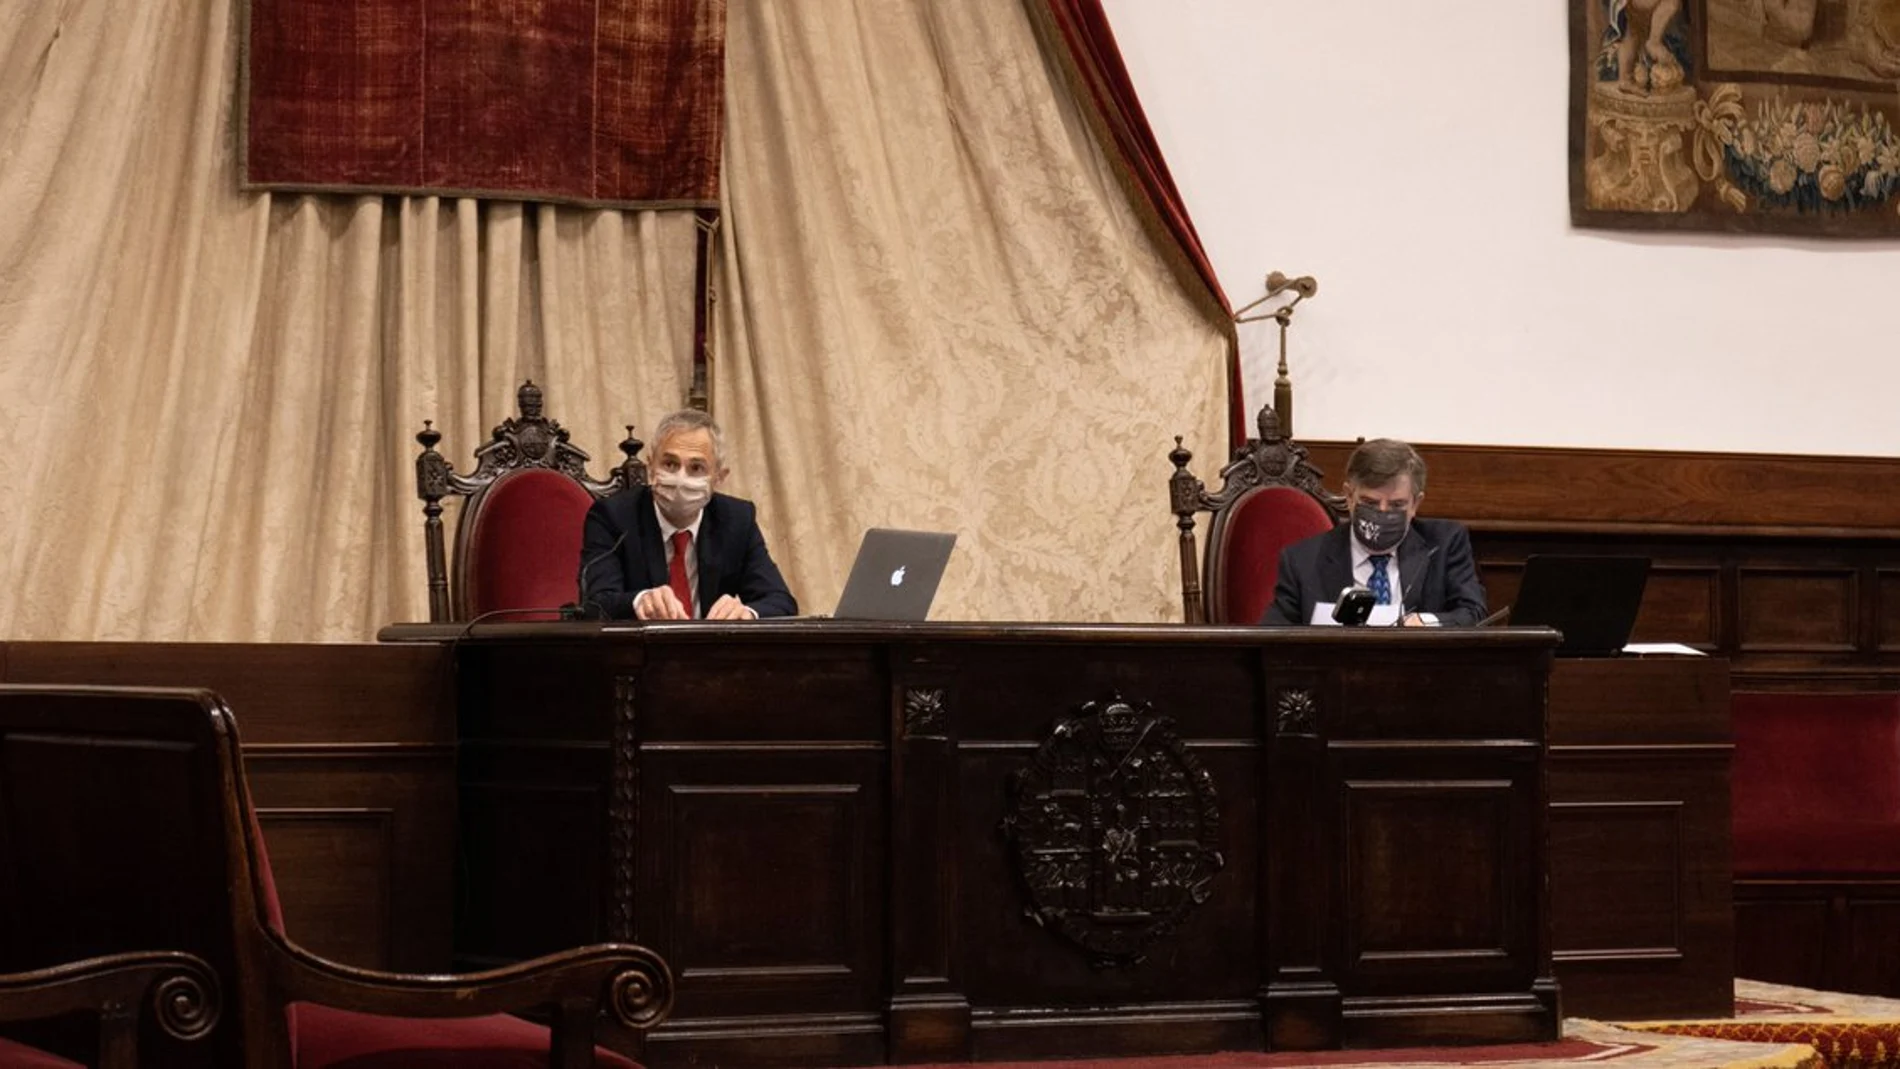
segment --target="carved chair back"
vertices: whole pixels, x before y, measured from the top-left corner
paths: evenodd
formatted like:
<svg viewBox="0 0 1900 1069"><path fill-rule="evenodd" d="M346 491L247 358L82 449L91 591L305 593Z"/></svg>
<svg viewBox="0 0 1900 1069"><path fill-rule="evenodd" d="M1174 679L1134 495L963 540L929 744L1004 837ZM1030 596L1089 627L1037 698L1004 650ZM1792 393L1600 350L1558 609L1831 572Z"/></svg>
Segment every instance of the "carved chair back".
<svg viewBox="0 0 1900 1069"><path fill-rule="evenodd" d="M0 970L155 947L176 948L203 959L218 989L176 981L140 1040L137 1065L320 1069L344 1065L453 1064L468 1069L539 1064L565 1069L603 1065L626 1069L634 1062L594 1047L595 1026L603 1020L637 1042L670 1011L674 988L667 965L649 949L629 944L598 944L466 977L399 974L342 966L311 954L289 939L243 770L235 720L221 699L206 690L0 685L0 843L7 865L0 876ZM507 1015L524 1009L551 1013L551 1029ZM219 993L230 1005L219 1016Z"/></svg>
<svg viewBox="0 0 1900 1069"><path fill-rule="evenodd" d="M476 467L468 475L457 473L435 447L442 437L429 420L415 438L424 448L417 460L417 495L423 500L431 622L465 620L496 611L555 617L554 607L577 601L578 568L584 516L594 500L646 482L646 464L638 455L643 446L627 424L628 437L618 445L625 458L604 481L588 474L589 455L569 442L569 432L543 414L543 390L528 379L517 391L518 414L494 428L490 440L475 451ZM444 551L442 500L452 495L465 498L456 526L453 567Z"/></svg>
<svg viewBox="0 0 1900 1069"><path fill-rule="evenodd" d="M232 923L256 908L246 869L228 849L237 802L227 792L218 727L188 692L129 703L123 690L0 687L0 843L8 876L0 879L0 971L34 969L72 960L166 949L188 953L204 963L215 977L236 978L242 953ZM246 1023L237 1013L218 1014L219 988L212 976L180 974L141 1025L138 1059L141 1066L237 1065Z"/></svg>
<svg viewBox="0 0 1900 1069"><path fill-rule="evenodd" d="M1222 486L1213 493L1186 468L1193 455L1177 439L1169 457L1175 469L1170 478L1170 500L1178 531L1184 617L1188 623L1257 623L1273 599L1280 550L1307 537L1330 529L1345 518L1345 498L1324 489L1322 473L1308 460L1307 450L1281 433L1273 406L1263 406L1257 420L1259 436L1248 441L1221 472ZM1196 513L1211 513L1206 542L1204 567L1197 563L1195 535Z"/></svg>

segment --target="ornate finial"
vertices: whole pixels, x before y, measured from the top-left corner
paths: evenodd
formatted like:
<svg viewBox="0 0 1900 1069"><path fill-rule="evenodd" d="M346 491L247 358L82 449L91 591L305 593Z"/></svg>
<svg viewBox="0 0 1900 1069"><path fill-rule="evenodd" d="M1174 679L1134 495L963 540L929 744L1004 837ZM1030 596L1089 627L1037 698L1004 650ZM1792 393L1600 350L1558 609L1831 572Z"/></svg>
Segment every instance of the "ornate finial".
<svg viewBox="0 0 1900 1069"><path fill-rule="evenodd" d="M1282 436L1279 425L1279 418L1273 406L1264 404L1258 413L1257 420L1258 440L1262 442L1271 442L1280 440Z"/></svg>
<svg viewBox="0 0 1900 1069"><path fill-rule="evenodd" d="M543 391L527 378L517 392L518 407L524 419L540 419L542 412Z"/></svg>
<svg viewBox="0 0 1900 1069"><path fill-rule="evenodd" d="M619 443L619 447L628 460L633 460L644 446L643 442L634 435L634 425L624 425L628 436Z"/></svg>
<svg viewBox="0 0 1900 1069"><path fill-rule="evenodd" d="M425 451L433 452L442 437L441 433L433 428L433 420L425 420L425 429L416 435L416 440L424 447Z"/></svg>
<svg viewBox="0 0 1900 1069"><path fill-rule="evenodd" d="M1168 454L1170 460L1178 470L1184 470L1192 458L1192 453L1183 447L1183 436L1174 436L1175 448Z"/></svg>

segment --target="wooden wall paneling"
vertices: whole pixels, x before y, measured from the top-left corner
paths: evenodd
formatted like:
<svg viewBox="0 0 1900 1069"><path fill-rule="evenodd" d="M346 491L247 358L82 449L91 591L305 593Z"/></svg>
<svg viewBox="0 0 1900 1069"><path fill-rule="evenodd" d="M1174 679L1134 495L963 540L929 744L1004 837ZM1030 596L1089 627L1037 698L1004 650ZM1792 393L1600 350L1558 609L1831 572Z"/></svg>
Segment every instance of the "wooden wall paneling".
<svg viewBox="0 0 1900 1069"><path fill-rule="evenodd" d="M1860 621L1858 572L1852 568L1743 565L1737 568L1738 594L1738 653L1851 653L1857 648Z"/></svg>
<svg viewBox="0 0 1900 1069"><path fill-rule="evenodd" d="M1900 653L1900 568L1877 568L1875 570L1875 596L1873 600L1876 608L1875 643L1876 649L1882 653Z"/></svg>
<svg viewBox="0 0 1900 1069"><path fill-rule="evenodd" d="M1679 641L1731 659L1736 678L1757 689L1892 689L1900 686L1900 571L1890 564L1900 553L1900 505L1864 489L1900 475L1900 459L1496 446L1419 444L1430 470L1425 512L1469 523L1493 609L1513 599L1522 559L1530 553L1636 553L1652 557L1652 578L1633 637L1637 641ZM1308 442L1313 460L1339 483L1352 442Z"/></svg>
<svg viewBox="0 0 1900 1069"><path fill-rule="evenodd" d="M1736 887L1736 973L1741 977L1824 990L1828 982L1827 953L1831 897L1824 889L1791 887L1771 889L1741 881Z"/></svg>
<svg viewBox="0 0 1900 1069"><path fill-rule="evenodd" d="M258 823L270 847L274 875L280 862L285 875L277 880L278 893L285 904L285 927L306 948L333 960L375 968L388 968L394 942L391 920L397 913L391 881L397 847L395 812L389 808L348 808L334 805L306 808L258 805ZM440 901L422 906L439 910Z"/></svg>
<svg viewBox="0 0 1900 1069"><path fill-rule="evenodd" d="M1459 518L1472 523L1519 523L1527 530L1670 531L1677 533L1749 533L1755 536L1900 539L1900 511L1889 496L1866 491L1900 480L1900 458L1414 443L1430 469L1425 508L1433 515ZM1336 486L1341 483L1353 442L1306 442L1313 460Z"/></svg>
<svg viewBox="0 0 1900 1069"><path fill-rule="evenodd" d="M311 949L351 964L433 972L448 969L451 953L455 831L453 673L447 647L352 644L82 643L32 642L4 645L4 678L7 682L203 687L224 695L238 719L247 774L292 936Z"/></svg>
<svg viewBox="0 0 1900 1069"><path fill-rule="evenodd" d="M1817 988L1891 997L1900 996L1900 881L1875 879L1851 880L1757 878L1736 881L1738 975Z"/></svg>
<svg viewBox="0 0 1900 1069"><path fill-rule="evenodd" d="M1680 642L1701 650L1713 652L1721 648L1725 619L1722 602L1722 569L1714 564L1679 564L1653 563L1631 639L1637 642Z"/></svg>

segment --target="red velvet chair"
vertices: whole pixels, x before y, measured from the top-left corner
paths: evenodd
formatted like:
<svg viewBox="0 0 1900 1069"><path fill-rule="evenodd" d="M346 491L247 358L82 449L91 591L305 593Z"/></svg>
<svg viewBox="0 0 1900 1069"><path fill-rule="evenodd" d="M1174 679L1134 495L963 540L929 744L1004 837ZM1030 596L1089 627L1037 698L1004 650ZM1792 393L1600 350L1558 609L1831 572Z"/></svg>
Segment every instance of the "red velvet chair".
<svg viewBox="0 0 1900 1069"><path fill-rule="evenodd" d="M302 949L286 932L243 774L234 718L215 694L186 690L0 686L0 837L13 878L0 878L0 967L15 968L154 946L178 947L209 964L227 1011L191 1045L148 1028L140 1036L139 1065L159 1069L181 1066L330 1069L634 1066L628 1057L593 1047L602 1019L618 1047L635 1050L670 1008L674 984L664 961L640 945L595 945L481 973L441 976L390 973L338 965ZM528 1010L548 1015L550 1027L508 1015Z"/></svg>
<svg viewBox="0 0 1900 1069"><path fill-rule="evenodd" d="M1842 991L1900 996L1900 693L1734 693L1733 844L1739 975Z"/></svg>
<svg viewBox="0 0 1900 1069"><path fill-rule="evenodd" d="M1170 478L1171 507L1177 519L1185 620L1190 623L1258 623L1273 598L1279 554L1284 548L1309 536L1329 530L1344 519L1344 499L1323 489L1323 475L1308 461L1306 449L1281 434L1273 407L1263 406L1258 417L1259 438L1250 440L1221 472L1221 490L1209 494L1202 481L1186 470L1192 454L1177 441L1169 456L1176 469ZM1206 540L1204 575L1197 563L1194 530L1198 511L1212 513Z"/></svg>
<svg viewBox="0 0 1900 1069"><path fill-rule="evenodd" d="M636 456L644 445L631 434L619 444L625 458L605 481L595 480L587 473L588 454L569 443L569 432L543 414L543 391L529 380L516 391L520 415L504 421L476 453L476 469L468 475L457 474L435 447L442 437L429 420L416 438L424 450L417 460L418 495L424 502L431 622L466 620L489 614L508 614L517 619L558 619L558 608L578 601L578 566L585 513L596 499L647 481L645 463ZM441 517L443 498L454 495L465 498L457 523L452 569L445 554Z"/></svg>
<svg viewBox="0 0 1900 1069"><path fill-rule="evenodd" d="M69 1060L38 1047L0 1036L0 1069L78 1069L87 1062L103 1069L139 1069L138 1040L142 1019L172 1039L188 1043L207 1034L216 1024L220 1011L219 987L208 965L191 955L173 952L116 954L22 973L0 974L0 1023L39 1022L76 1015L85 1019L50 1028L35 1040L57 1047L67 1046L84 1061Z"/></svg>

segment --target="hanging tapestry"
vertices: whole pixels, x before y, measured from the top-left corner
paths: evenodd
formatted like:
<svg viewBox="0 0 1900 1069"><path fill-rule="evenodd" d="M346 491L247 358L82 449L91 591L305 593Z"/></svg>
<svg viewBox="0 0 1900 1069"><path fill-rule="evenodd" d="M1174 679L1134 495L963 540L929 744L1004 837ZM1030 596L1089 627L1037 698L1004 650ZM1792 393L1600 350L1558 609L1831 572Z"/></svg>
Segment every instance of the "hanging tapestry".
<svg viewBox="0 0 1900 1069"><path fill-rule="evenodd" d="M1900 236L1900 0L1570 0L1572 57L1570 154L1572 218L1578 226L1775 232L1819 236Z"/></svg>
<svg viewBox="0 0 1900 1069"><path fill-rule="evenodd" d="M722 126L725 0L540 0L534 3L451 0L249 0L245 63L243 162L247 188L444 194L649 208L716 205Z"/></svg>

